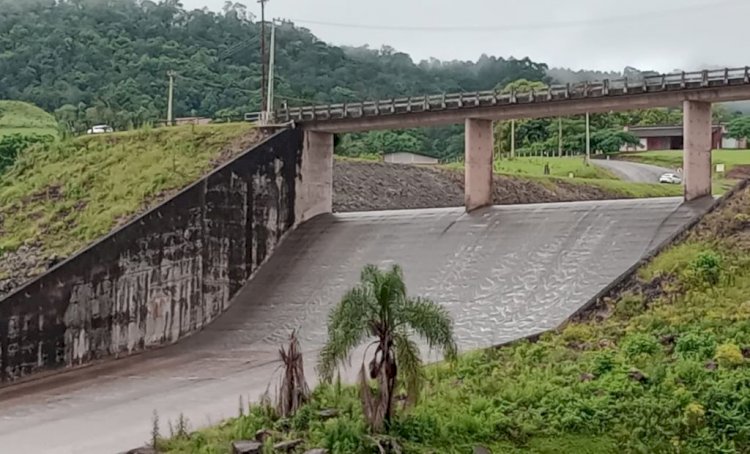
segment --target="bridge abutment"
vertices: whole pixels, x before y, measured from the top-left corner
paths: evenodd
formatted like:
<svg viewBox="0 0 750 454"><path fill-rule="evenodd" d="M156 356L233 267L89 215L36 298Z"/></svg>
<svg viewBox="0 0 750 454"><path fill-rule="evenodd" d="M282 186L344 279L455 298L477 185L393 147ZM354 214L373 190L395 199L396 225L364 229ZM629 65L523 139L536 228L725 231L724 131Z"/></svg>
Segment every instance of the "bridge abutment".
<svg viewBox="0 0 750 454"><path fill-rule="evenodd" d="M333 170L334 135L330 133L305 130L303 134L303 142L302 153L297 174L295 209L295 223L301 223L318 215L332 212Z"/></svg>
<svg viewBox="0 0 750 454"><path fill-rule="evenodd" d="M683 122L684 134L683 174L684 184L684 196L686 201L694 200L712 194L711 174L712 128L711 102L689 101L684 101L684 118Z"/></svg>
<svg viewBox="0 0 750 454"><path fill-rule="evenodd" d="M473 119L469 118L465 120L465 205L467 212L478 208L492 204L492 175L493 137L492 120Z"/></svg>

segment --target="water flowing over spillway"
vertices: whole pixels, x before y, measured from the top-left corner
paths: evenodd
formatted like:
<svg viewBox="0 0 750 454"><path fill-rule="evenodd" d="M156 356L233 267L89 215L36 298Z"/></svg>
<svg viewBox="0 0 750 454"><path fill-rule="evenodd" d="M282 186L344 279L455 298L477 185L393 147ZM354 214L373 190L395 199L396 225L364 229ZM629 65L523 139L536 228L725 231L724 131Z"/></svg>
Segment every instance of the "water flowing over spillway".
<svg viewBox="0 0 750 454"><path fill-rule="evenodd" d="M10 452L88 453L119 452L142 444L148 436L154 409L165 423L183 413L197 426L236 415L239 395L255 397L264 391L275 369L276 350L292 329L298 329L311 377L315 354L325 340L327 313L346 290L356 283L362 266L368 263L384 266L397 263L403 267L410 294L428 297L444 305L454 317L458 342L462 350L490 346L554 328L652 249L703 210L703 206L686 205L678 198L490 207L468 214L458 208L325 215L308 222L289 235L251 281L238 294L229 310L208 328L171 347L0 390L0 445Z"/></svg>

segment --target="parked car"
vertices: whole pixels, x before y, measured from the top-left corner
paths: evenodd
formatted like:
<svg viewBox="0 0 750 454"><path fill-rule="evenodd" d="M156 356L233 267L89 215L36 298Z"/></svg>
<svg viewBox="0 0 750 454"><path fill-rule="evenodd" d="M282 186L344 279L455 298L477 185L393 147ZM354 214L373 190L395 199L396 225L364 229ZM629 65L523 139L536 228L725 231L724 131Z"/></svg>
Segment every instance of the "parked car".
<svg viewBox="0 0 750 454"><path fill-rule="evenodd" d="M100 134L111 133L113 132L113 128L107 125L96 125L91 128L87 130L87 134Z"/></svg>
<svg viewBox="0 0 750 454"><path fill-rule="evenodd" d="M661 176L659 180L660 183L674 184L681 184L682 182L681 176L677 174L673 173L666 173L662 175Z"/></svg>

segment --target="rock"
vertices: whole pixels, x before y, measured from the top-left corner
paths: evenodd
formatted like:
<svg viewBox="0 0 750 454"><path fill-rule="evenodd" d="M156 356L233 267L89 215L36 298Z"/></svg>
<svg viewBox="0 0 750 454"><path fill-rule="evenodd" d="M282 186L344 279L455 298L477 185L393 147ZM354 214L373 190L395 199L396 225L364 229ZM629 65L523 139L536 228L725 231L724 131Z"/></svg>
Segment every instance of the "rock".
<svg viewBox="0 0 750 454"><path fill-rule="evenodd" d="M322 448L313 448L315 449L308 450L303 453L305 454L328 454L328 452L326 449Z"/></svg>
<svg viewBox="0 0 750 454"><path fill-rule="evenodd" d="M302 444L303 440L301 439L293 439L295 440L290 440L277 443L274 445L274 449L278 451L283 451L287 452L292 450L301 444Z"/></svg>
<svg viewBox="0 0 750 454"><path fill-rule="evenodd" d="M705 368L712 371L717 369L717 364L714 360L710 360L705 364Z"/></svg>
<svg viewBox="0 0 750 454"><path fill-rule="evenodd" d="M263 444L257 441L234 441L232 444L232 454L259 454L262 452Z"/></svg>
<svg viewBox="0 0 750 454"><path fill-rule="evenodd" d="M492 452L487 447L480 445L476 445L473 450L473 454L492 454Z"/></svg>
<svg viewBox="0 0 750 454"><path fill-rule="evenodd" d="M587 382L592 381L595 377L593 374L589 373L582 373L579 378L579 381L582 382Z"/></svg>
<svg viewBox="0 0 750 454"><path fill-rule="evenodd" d="M338 409L323 409L318 412L318 416L322 419L326 420L329 419L336 417L340 414Z"/></svg>
<svg viewBox="0 0 750 454"><path fill-rule="evenodd" d="M267 429L259 429L255 434L255 440L261 443L265 443L267 439L272 437L272 432Z"/></svg>

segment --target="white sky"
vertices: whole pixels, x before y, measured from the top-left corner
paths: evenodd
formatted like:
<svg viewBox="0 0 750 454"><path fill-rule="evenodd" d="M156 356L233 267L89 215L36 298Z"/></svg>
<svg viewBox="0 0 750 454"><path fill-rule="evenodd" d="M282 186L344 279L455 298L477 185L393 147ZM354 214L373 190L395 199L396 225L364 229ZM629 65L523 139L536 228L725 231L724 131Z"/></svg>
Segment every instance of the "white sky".
<svg viewBox="0 0 750 454"><path fill-rule="evenodd" d="M384 43L410 54L415 61L427 58L475 60L483 53L499 56L530 57L534 60L575 69L621 70L627 65L660 71L708 66L750 66L750 48L747 44L748 20L750 16L750 0L346 0L269 0L266 8L267 18L283 18L295 20L326 42L339 45L369 45L378 49ZM181 0L185 7L192 8L208 7L219 12L226 0ZM260 5L254 0L239 0L253 13L260 17ZM355 25L355 27L301 22L308 21ZM360 27L356 25L394 28L389 30Z"/></svg>

